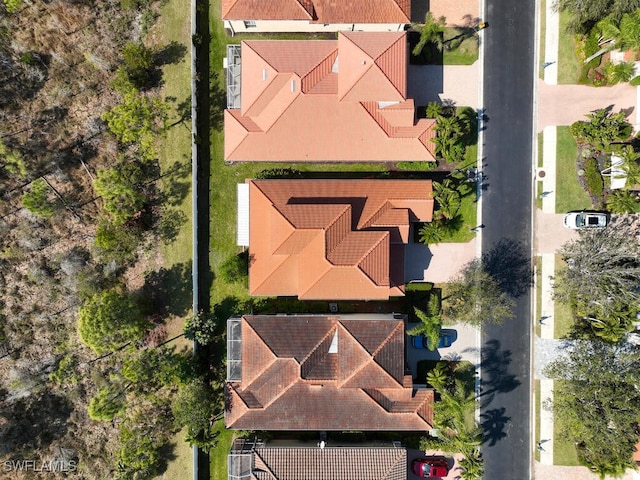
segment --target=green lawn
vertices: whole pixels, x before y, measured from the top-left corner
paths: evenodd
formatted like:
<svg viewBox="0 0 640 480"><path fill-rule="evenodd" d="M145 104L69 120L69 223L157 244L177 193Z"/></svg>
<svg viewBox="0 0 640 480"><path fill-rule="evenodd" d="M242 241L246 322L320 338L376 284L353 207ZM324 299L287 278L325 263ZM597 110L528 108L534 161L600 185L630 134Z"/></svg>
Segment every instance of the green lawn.
<svg viewBox="0 0 640 480"><path fill-rule="evenodd" d="M157 147L161 171L163 175L160 186L167 200L163 212L163 217L177 219L176 230L161 246L164 269L177 272L190 272L192 256L191 167L191 124L188 118L183 122L177 123L168 130L166 138L161 139ZM189 48L190 44L190 17L182 2L178 0L169 0L160 8L160 15L155 26L151 30L150 37L159 39L155 47L161 49L173 41L184 47L184 55L178 63L163 65L162 70L162 95L171 105L171 123L177 122L180 116L176 112L177 106L186 101L190 106L191 84ZM159 478L191 478L193 465L192 448L184 440L187 431L183 430L175 434L171 442L174 446L171 458L167 463L167 469ZM182 311L184 305L191 305L191 274L167 277L165 282L182 282L183 287L169 288L175 292L179 292L179 296L170 296L169 301L176 306L175 311ZM184 317L172 316L167 319L167 336L172 337L181 333ZM173 342L179 348L190 348L190 343L182 337Z"/></svg>
<svg viewBox="0 0 640 480"><path fill-rule="evenodd" d="M560 24L558 60L558 84L577 84L580 76L581 66L575 52L575 44L574 35L567 32L567 25L571 16L571 12L565 11L560 13Z"/></svg>
<svg viewBox="0 0 640 480"><path fill-rule="evenodd" d="M556 171L556 212L560 213L574 210L587 209L591 207L591 203L588 195L578 182L576 170L576 161L578 153L577 146L567 126L557 127L557 148Z"/></svg>
<svg viewBox="0 0 640 480"><path fill-rule="evenodd" d="M569 431L569 427L562 418L554 414L554 441L553 456L555 465L574 466L578 466L579 464L576 450L573 441L566 435ZM557 392L562 385L562 380L554 380L554 388Z"/></svg>
<svg viewBox="0 0 640 480"><path fill-rule="evenodd" d="M445 47L442 54L443 58L443 64L448 65L470 65L478 60L479 42L478 34L474 34L470 37L466 38L458 45L456 40L449 44L455 47L447 50L447 41L463 35L462 30L450 27L445 29L444 35Z"/></svg>
<svg viewBox="0 0 640 480"><path fill-rule="evenodd" d="M569 334L574 323L574 316L571 307L556 300L554 303L554 338L564 338ZM560 255L556 253L555 258L555 270L558 271L561 269L566 267L566 263L562 259Z"/></svg>

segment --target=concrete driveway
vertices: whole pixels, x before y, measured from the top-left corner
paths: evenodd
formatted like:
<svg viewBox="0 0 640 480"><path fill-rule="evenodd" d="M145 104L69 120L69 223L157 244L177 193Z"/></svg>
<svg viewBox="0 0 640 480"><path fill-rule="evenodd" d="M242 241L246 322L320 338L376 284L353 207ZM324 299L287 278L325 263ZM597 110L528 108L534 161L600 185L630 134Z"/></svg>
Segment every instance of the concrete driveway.
<svg viewBox="0 0 640 480"><path fill-rule="evenodd" d="M451 359L466 360L475 365L479 365L480 359L480 351L478 339L478 331L473 327L467 324L461 323L443 326L443 329L455 331L455 339L450 347L438 349L434 351L426 349L419 349L413 346L412 337L407 335L405 340L407 364L415 377L417 371L417 362L423 360L430 360ZM421 384L425 383L426 379L416 379L416 383ZM406 327L408 330L417 324L408 323Z"/></svg>
<svg viewBox="0 0 640 480"><path fill-rule="evenodd" d="M441 102L445 100L453 100L457 106L467 106L477 109L479 105L479 61L469 66L457 65L409 65L408 72L408 97L414 99L417 106L424 106L431 102Z"/></svg>
<svg viewBox="0 0 640 480"><path fill-rule="evenodd" d="M476 238L467 243L445 243L427 246L419 243L412 243L405 245L405 282L416 281L424 281L436 283L445 283L454 278L464 265L476 258Z"/></svg>
<svg viewBox="0 0 640 480"><path fill-rule="evenodd" d="M608 87L595 87L583 85L549 85L539 79L537 83L538 96L537 115L537 128L539 132L543 130L545 126L564 125L570 125L577 120L586 120L585 115L594 110L610 107L614 113L624 110L628 115L627 119L633 126L639 122L636 106L638 102L639 89L627 83L623 83Z"/></svg>

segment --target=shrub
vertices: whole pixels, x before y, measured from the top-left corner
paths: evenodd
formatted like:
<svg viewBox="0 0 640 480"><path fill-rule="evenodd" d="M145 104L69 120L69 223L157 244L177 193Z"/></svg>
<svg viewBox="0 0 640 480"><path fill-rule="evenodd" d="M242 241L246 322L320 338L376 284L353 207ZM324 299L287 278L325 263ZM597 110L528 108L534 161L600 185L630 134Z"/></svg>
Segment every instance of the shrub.
<svg viewBox="0 0 640 480"><path fill-rule="evenodd" d="M636 213L640 212L640 202L635 194L627 190L616 190L607 197L607 207L609 211L616 214L631 213Z"/></svg>
<svg viewBox="0 0 640 480"><path fill-rule="evenodd" d="M630 80L630 84L633 86L640 86L640 75L638 76L636 76Z"/></svg>
<svg viewBox="0 0 640 480"><path fill-rule="evenodd" d="M52 216L55 210L55 205L48 201L49 187L43 178L37 178L31 185L31 189L22 196L22 203L27 210L43 218L48 218Z"/></svg>
<svg viewBox="0 0 640 480"><path fill-rule="evenodd" d="M290 168L274 168L272 169L263 170L256 175L255 178L258 179L286 178L301 178L302 176L301 172L298 170Z"/></svg>
<svg viewBox="0 0 640 480"><path fill-rule="evenodd" d="M246 251L241 254L232 256L226 259L220 266L218 272L218 277L227 283L234 283L240 281L246 282L248 274L248 255Z"/></svg>
<svg viewBox="0 0 640 480"><path fill-rule="evenodd" d="M604 188L603 179L599 170L597 162L595 159L591 158L585 162L585 176L587 185L587 189L590 194L597 196L601 196Z"/></svg>
<svg viewBox="0 0 640 480"><path fill-rule="evenodd" d="M121 225L116 225L106 220L101 220L98 224L94 244L98 251L98 254L105 263L112 261L123 264L135 260L136 256L136 250L142 238L142 234L139 228Z"/></svg>
<svg viewBox="0 0 640 480"><path fill-rule="evenodd" d="M420 162L416 161L406 161L402 162L398 162L396 165L398 169L408 171L431 171L437 167L437 162L433 161L424 161Z"/></svg>

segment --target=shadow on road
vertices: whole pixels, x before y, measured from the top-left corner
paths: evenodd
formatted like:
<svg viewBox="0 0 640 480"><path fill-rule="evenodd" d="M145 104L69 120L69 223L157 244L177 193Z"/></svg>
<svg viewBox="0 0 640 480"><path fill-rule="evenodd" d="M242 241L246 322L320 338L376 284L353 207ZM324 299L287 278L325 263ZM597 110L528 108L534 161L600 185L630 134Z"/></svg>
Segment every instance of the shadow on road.
<svg viewBox="0 0 640 480"><path fill-rule="evenodd" d="M533 274L531 266L531 261L530 252L526 251L522 243L509 239L504 239L497 242L490 251L483 255L483 264L485 269L498 283L502 291L516 298L526 293L530 288L533 282Z"/></svg>
<svg viewBox="0 0 640 480"><path fill-rule="evenodd" d="M505 393L513 390L521 384L514 374L509 373L509 366L512 360L512 352L509 350L501 350L501 345L499 341L494 339L486 342L482 349L481 359L482 367L482 380L480 396L483 406L490 404L496 393Z"/></svg>
<svg viewBox="0 0 640 480"><path fill-rule="evenodd" d="M481 424L483 432L483 444L488 442L488 446L493 446L500 440L507 437L507 429L510 424L511 417L505 416L505 407L488 410L481 415Z"/></svg>

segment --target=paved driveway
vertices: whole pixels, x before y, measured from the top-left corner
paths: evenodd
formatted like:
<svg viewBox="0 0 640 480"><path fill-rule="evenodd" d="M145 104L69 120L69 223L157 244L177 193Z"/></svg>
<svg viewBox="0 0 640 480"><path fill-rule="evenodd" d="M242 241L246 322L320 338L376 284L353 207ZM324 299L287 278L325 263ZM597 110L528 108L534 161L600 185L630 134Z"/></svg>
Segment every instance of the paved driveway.
<svg viewBox="0 0 640 480"><path fill-rule="evenodd" d="M566 243L579 238L579 234L577 230L572 230L564 227L563 222L564 213L556 214L544 213L537 208L535 222L536 226L535 233L535 251L539 254L548 253L552 254L556 252Z"/></svg>
<svg viewBox="0 0 640 480"><path fill-rule="evenodd" d="M416 281L424 281L436 283L444 283L450 281L461 269L467 263L476 258L476 240L474 239L467 243L446 243L428 246L418 243L412 243L405 246L405 282Z"/></svg>
<svg viewBox="0 0 640 480"><path fill-rule="evenodd" d="M607 87L596 87L581 85L547 85L543 80L538 80L537 128L539 132L543 130L545 126L562 125L569 125L578 120L585 120L585 115L591 111L611 106L614 113L624 109L628 116L628 121L633 125L639 123L636 107L638 100L638 88L625 83Z"/></svg>
<svg viewBox="0 0 640 480"><path fill-rule="evenodd" d="M479 356L480 352L478 338L478 331L470 325L462 323L455 323L457 324L443 326L443 329L454 331L454 341L450 347L439 349L432 351L425 349L414 348L411 337L407 335L405 342L406 348L406 356L407 364L415 377L417 370L417 362L423 360L440 360L440 358L466 360L475 365L479 365L480 360ZM426 379L416 379L416 383L423 384ZM408 323L407 330L413 327L416 324Z"/></svg>
<svg viewBox="0 0 640 480"><path fill-rule="evenodd" d="M479 82L478 75L479 61L470 66L450 65L409 65L408 76L408 97L414 99L417 106L424 106L433 101L439 102L450 99L455 101L457 106L469 106L477 110L479 102Z"/></svg>

